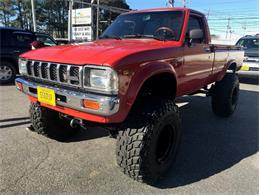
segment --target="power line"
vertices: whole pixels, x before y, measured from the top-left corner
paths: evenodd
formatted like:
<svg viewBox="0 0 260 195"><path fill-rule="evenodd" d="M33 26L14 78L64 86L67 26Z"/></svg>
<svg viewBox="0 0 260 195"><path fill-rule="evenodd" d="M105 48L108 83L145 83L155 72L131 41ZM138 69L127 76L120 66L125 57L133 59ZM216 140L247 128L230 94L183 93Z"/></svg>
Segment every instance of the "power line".
<svg viewBox="0 0 260 195"><path fill-rule="evenodd" d="M256 17L235 17L237 18L232 17L232 20L236 20L247 19L252 19L256 20L257 18L257 20L260 18ZM216 18L214 19L208 19L211 20L228 20L228 18Z"/></svg>
<svg viewBox="0 0 260 195"><path fill-rule="evenodd" d="M203 3L203 5L217 5L222 4L220 5L225 4L230 4L237 3L235 4L240 3L245 3L245 1L243 0L239 1L237 0L233 0L235 1L230 1L215 3ZM255 0L251 0L251 1L253 1ZM246 0L249 1L250 1L250 0Z"/></svg>

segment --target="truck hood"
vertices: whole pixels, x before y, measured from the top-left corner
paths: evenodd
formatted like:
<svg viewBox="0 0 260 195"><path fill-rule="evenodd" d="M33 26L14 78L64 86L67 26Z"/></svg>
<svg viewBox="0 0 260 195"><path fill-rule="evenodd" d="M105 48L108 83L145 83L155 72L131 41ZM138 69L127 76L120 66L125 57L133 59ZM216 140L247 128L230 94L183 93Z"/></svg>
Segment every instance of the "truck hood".
<svg viewBox="0 0 260 195"><path fill-rule="evenodd" d="M102 64L111 65L117 61L126 56L135 53L149 50L153 50L165 47L169 43L161 41L148 39L146 40L100 40L93 42L81 44L67 45L48 47L43 48L30 51L21 55L20 57L35 60L51 62L82 65L89 64L104 65ZM175 45L175 43L171 42L171 47Z"/></svg>

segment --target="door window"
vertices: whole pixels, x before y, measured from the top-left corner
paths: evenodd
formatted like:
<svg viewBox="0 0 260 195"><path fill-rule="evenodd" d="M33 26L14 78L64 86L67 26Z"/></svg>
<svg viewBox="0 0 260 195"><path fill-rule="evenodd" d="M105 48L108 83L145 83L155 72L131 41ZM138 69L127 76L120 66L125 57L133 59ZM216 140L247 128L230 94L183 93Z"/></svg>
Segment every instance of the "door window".
<svg viewBox="0 0 260 195"><path fill-rule="evenodd" d="M203 23L202 18L196 16L192 16L192 14L189 19L189 21L186 35L188 36L188 35L190 31L190 30L197 29L201 29L203 32L203 39L194 40L194 42L199 43L204 43L205 41L205 31Z"/></svg>
<svg viewBox="0 0 260 195"><path fill-rule="evenodd" d="M14 32L13 34L14 40L14 45L25 47L30 47L30 42L31 44L34 40L32 34L22 33L18 33Z"/></svg>
<svg viewBox="0 0 260 195"><path fill-rule="evenodd" d="M37 35L37 39L36 37L37 41L40 41L44 43L44 45L48 46L52 46L57 45L51 38L45 35Z"/></svg>

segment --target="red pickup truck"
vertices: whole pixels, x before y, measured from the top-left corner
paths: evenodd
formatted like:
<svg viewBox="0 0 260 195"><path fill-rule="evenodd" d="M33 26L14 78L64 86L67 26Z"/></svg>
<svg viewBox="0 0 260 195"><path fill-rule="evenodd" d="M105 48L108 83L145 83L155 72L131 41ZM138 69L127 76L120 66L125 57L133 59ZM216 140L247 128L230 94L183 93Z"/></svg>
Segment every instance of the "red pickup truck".
<svg viewBox="0 0 260 195"><path fill-rule="evenodd" d="M111 135L117 137L117 146L116 152L118 165L122 168L123 172L136 180L152 184L171 166L176 155L181 133L179 112L175 102L176 97L193 94L203 89L207 95L212 97L212 107L215 114L222 117L229 117L234 111L238 102L239 90L239 82L236 72L242 65L244 53L239 47L211 44L210 34L206 18L202 13L186 8L163 8L138 11L132 11L119 16L97 41L79 45L68 45L43 48L28 52L20 56L19 66L22 77L16 79L16 85L18 89L27 95L31 103L30 109L31 129L41 134L57 139L72 135L79 127L100 126L108 129Z"/></svg>

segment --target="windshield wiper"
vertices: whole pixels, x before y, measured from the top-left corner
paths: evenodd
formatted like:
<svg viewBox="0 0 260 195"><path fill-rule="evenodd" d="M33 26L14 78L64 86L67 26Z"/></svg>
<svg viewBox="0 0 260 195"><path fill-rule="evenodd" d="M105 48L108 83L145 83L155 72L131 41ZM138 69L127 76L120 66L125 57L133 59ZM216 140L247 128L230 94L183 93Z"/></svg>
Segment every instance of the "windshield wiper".
<svg viewBox="0 0 260 195"><path fill-rule="evenodd" d="M111 39L122 40L122 38L118 36L106 35L99 37L99 39Z"/></svg>
<svg viewBox="0 0 260 195"><path fill-rule="evenodd" d="M147 38L154 39L162 41L164 40L160 38L153 35L146 35L136 34L134 35L124 35L123 38Z"/></svg>

